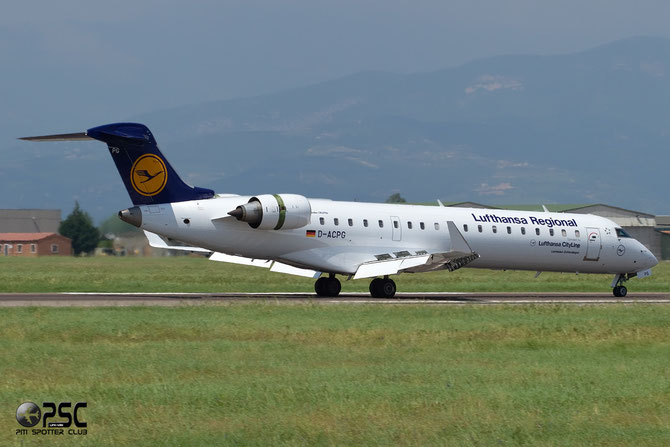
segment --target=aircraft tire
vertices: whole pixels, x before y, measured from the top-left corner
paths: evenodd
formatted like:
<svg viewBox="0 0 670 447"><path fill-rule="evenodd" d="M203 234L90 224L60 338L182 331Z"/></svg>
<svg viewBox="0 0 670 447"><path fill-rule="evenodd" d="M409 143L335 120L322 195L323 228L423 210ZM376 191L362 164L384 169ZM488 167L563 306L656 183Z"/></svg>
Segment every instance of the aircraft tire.
<svg viewBox="0 0 670 447"><path fill-rule="evenodd" d="M372 297L377 298L393 298L396 292L396 285L394 281L390 279L386 278L375 278L370 284L370 293Z"/></svg>
<svg viewBox="0 0 670 447"><path fill-rule="evenodd" d="M321 277L316 280L315 285L316 286L314 286L316 294L319 296L327 296L326 285L329 279L329 278L325 277Z"/></svg>
<svg viewBox="0 0 670 447"><path fill-rule="evenodd" d="M627 288L624 286L617 286L613 288L613 293L615 297L625 297L627 294Z"/></svg>
<svg viewBox="0 0 670 447"><path fill-rule="evenodd" d="M386 279L381 280L381 286L380 288L382 293L382 297L387 298L393 298L396 292L396 285L394 281L388 278L384 278Z"/></svg>
<svg viewBox="0 0 670 447"><path fill-rule="evenodd" d="M384 281L380 278L376 278L371 281L369 289L370 293L373 298L383 298L380 282Z"/></svg>
<svg viewBox="0 0 670 447"><path fill-rule="evenodd" d="M334 277L329 278L323 278L327 280L324 284L325 296L334 297L338 296L341 290L341 284L339 280Z"/></svg>

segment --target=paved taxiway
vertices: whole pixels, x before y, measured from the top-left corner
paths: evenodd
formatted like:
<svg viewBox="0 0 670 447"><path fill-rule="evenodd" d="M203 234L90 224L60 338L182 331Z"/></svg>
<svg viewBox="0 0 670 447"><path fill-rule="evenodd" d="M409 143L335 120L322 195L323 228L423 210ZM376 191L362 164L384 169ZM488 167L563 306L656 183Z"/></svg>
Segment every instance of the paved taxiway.
<svg viewBox="0 0 670 447"><path fill-rule="evenodd" d="M560 304L601 305L622 303L629 304L670 304L670 293L632 293L626 298L615 298L609 293L465 293L455 292L413 293L398 293L394 299L371 298L368 294L358 293L344 293L335 298L318 298L315 294L301 293L217 293L212 294L198 293L60 293L28 294L12 293L0 294L0 307L37 306L65 307L70 306L162 306L195 305L260 301L267 301L281 303L315 302L327 304L402 304L425 305L474 305L497 304Z"/></svg>

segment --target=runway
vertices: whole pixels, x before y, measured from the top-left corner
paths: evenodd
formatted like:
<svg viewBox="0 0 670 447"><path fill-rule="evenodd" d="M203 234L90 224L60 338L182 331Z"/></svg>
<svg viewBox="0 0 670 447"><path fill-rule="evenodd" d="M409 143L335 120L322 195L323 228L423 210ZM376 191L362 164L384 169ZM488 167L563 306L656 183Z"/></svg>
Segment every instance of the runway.
<svg viewBox="0 0 670 447"><path fill-rule="evenodd" d="M363 293L343 293L335 298L323 298L307 293L34 293L8 293L0 294L0 307L19 307L34 306L57 307L80 306L84 307L123 306L173 306L231 304L249 302L294 303L396 305L497 305L560 304L588 305L629 304L670 304L670 293L632 293L624 298L616 298L609 293L481 293L447 292L413 293L399 293L392 299L373 298Z"/></svg>

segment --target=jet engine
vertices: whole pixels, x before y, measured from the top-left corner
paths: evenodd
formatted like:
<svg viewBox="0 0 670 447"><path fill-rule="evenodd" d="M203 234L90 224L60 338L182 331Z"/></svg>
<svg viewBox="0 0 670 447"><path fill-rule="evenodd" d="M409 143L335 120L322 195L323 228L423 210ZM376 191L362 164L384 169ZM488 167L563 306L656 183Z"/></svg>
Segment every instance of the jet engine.
<svg viewBox="0 0 670 447"><path fill-rule="evenodd" d="M290 194L266 194L253 197L244 205L237 206L235 210L229 212L228 214L240 221L247 222L252 228L257 229L269 230L292 229L300 228L309 224L311 217L311 207L310 203L306 197L300 195Z"/></svg>

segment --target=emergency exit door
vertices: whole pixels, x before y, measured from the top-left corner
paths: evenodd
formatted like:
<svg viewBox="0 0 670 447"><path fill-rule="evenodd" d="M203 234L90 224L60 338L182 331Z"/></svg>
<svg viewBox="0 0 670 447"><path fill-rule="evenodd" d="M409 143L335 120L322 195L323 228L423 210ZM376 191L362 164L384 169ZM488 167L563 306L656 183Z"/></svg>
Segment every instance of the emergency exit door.
<svg viewBox="0 0 670 447"><path fill-rule="evenodd" d="M395 241L401 241L402 231L402 230L399 217L393 216L391 216L392 232L392 240Z"/></svg>

